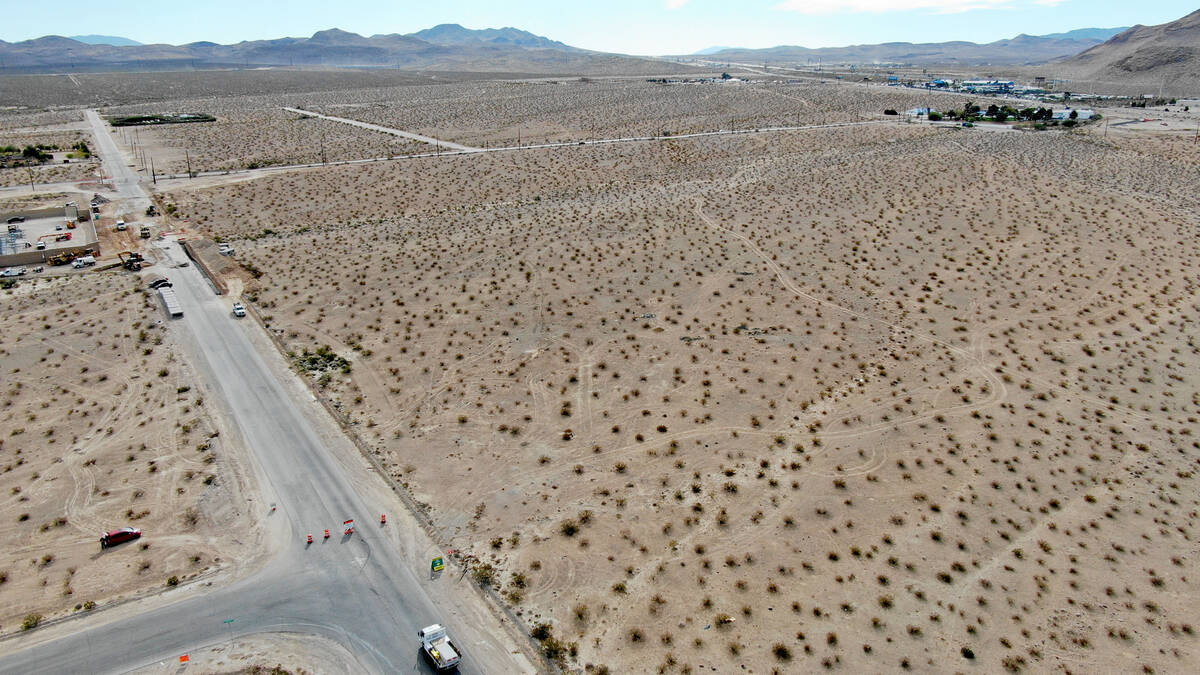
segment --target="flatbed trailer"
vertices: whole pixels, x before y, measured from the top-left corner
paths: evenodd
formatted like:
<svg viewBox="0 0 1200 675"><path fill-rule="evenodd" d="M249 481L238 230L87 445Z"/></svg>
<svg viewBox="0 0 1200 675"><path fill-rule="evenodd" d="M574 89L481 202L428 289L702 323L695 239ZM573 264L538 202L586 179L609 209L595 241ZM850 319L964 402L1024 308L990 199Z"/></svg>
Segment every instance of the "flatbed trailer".
<svg viewBox="0 0 1200 675"><path fill-rule="evenodd" d="M168 313L173 318L178 318L183 316L183 309L172 287L165 285L159 287L157 290Z"/></svg>

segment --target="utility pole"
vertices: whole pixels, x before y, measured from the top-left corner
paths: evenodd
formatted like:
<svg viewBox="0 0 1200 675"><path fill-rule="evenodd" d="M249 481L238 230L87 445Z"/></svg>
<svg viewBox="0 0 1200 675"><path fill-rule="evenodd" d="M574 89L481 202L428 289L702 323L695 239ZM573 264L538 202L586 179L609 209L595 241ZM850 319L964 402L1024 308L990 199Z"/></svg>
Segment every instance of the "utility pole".
<svg viewBox="0 0 1200 675"><path fill-rule="evenodd" d="M151 168L152 182L156 185L157 181L156 180L156 175L152 155L150 161Z"/></svg>
<svg viewBox="0 0 1200 675"><path fill-rule="evenodd" d="M35 191L36 189L34 181L34 174L31 167L26 167L29 174L30 181L31 191Z"/></svg>
<svg viewBox="0 0 1200 675"><path fill-rule="evenodd" d="M190 155L189 151L185 147L185 155L187 163L187 171L189 178L193 178L192 171L190 165Z"/></svg>

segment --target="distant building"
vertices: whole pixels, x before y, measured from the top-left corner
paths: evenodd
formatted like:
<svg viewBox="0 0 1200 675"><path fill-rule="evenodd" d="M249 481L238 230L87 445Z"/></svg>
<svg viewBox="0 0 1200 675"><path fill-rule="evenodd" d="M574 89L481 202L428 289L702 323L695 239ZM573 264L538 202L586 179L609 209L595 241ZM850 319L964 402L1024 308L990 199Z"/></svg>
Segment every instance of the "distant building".
<svg viewBox="0 0 1200 675"><path fill-rule="evenodd" d="M908 116L927 116L931 113L935 113L938 111L934 108L920 107L907 110L904 114Z"/></svg>
<svg viewBox="0 0 1200 675"><path fill-rule="evenodd" d="M1052 113L1052 120L1063 121L1069 119L1072 112L1078 113L1076 119L1081 121L1093 119L1095 112L1089 109L1081 109L1073 110L1068 108L1063 110L1054 110Z"/></svg>
<svg viewBox="0 0 1200 675"><path fill-rule="evenodd" d="M967 80L962 82L963 89L972 93L990 94L1011 92L1015 85L1015 81L985 80Z"/></svg>

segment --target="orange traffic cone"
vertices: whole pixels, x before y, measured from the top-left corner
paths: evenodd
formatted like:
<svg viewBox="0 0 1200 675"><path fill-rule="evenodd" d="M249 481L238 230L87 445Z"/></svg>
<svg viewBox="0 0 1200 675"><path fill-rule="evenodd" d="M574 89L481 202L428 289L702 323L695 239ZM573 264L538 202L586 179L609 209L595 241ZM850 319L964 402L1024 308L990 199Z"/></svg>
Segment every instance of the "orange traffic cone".
<svg viewBox="0 0 1200 675"><path fill-rule="evenodd" d="M381 524L386 524L387 520L387 518L386 514L382 514L381 517Z"/></svg>
<svg viewBox="0 0 1200 675"><path fill-rule="evenodd" d="M308 533L307 538L307 543L309 544L313 543L313 535Z"/></svg>
<svg viewBox="0 0 1200 675"><path fill-rule="evenodd" d="M324 538L326 539L330 538L330 533L329 529L325 529L324 532Z"/></svg>

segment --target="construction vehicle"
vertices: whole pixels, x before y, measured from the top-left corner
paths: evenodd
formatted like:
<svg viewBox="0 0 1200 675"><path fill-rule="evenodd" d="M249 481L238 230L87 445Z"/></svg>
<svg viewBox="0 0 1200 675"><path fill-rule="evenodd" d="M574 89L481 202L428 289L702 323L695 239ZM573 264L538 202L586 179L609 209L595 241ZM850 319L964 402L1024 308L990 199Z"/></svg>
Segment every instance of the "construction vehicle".
<svg viewBox="0 0 1200 675"><path fill-rule="evenodd" d="M73 255L66 253L62 253L50 257L46 260L47 264L54 266L57 265L63 265L69 263L74 259Z"/></svg>
<svg viewBox="0 0 1200 675"><path fill-rule="evenodd" d="M77 269L80 269L87 266L93 266L97 263L95 257L91 255L85 255L77 258L72 262L72 266Z"/></svg>
<svg viewBox="0 0 1200 675"><path fill-rule="evenodd" d="M140 237L148 240L151 236L150 226L146 225L142 225L140 229Z"/></svg>
<svg viewBox="0 0 1200 675"><path fill-rule="evenodd" d="M449 671L457 668L461 659L459 654L450 639L444 626L437 624L433 624L418 631L418 636L424 653L438 671Z"/></svg>
<svg viewBox="0 0 1200 675"><path fill-rule="evenodd" d="M151 217L157 215L157 210L155 205L151 203L147 208L145 212L146 215Z"/></svg>
<svg viewBox="0 0 1200 675"><path fill-rule="evenodd" d="M74 233L68 232L62 233L52 233L43 235L37 238L39 242L48 239L53 238L54 241L67 241L72 239Z"/></svg>
<svg viewBox="0 0 1200 675"><path fill-rule="evenodd" d="M141 269L145 260L140 253L128 251L117 253L122 265L126 270L137 271Z"/></svg>

